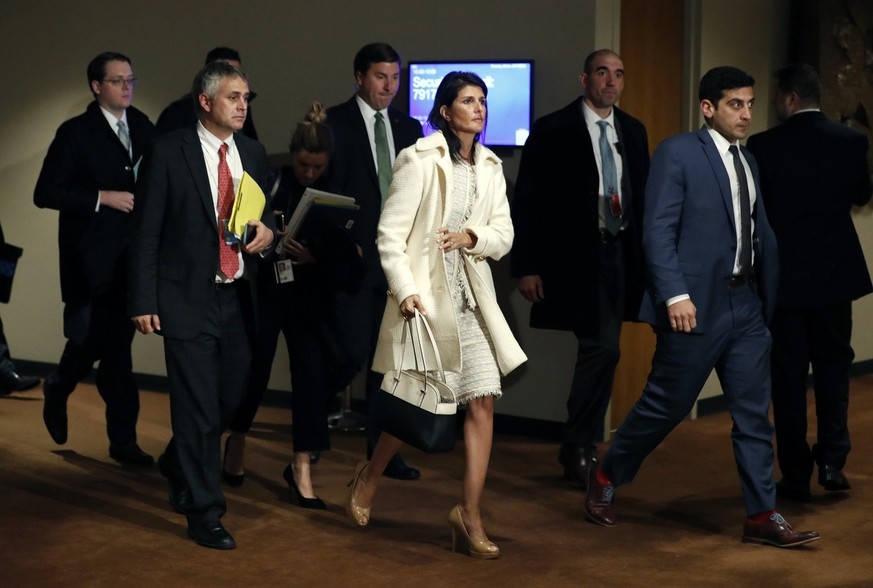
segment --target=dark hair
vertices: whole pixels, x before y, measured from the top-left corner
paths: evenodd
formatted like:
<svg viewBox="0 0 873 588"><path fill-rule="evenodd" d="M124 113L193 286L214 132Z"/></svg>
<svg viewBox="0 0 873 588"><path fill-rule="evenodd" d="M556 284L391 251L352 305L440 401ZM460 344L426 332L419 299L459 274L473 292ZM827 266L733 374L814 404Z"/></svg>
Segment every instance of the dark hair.
<svg viewBox="0 0 873 588"><path fill-rule="evenodd" d="M247 76L238 68L222 60L211 62L206 65L198 72L193 81L191 95L195 105L195 110L199 112L200 108L199 101L199 94L204 93L212 100L216 99L221 78L240 78L247 82Z"/></svg>
<svg viewBox="0 0 873 588"><path fill-rule="evenodd" d="M448 123L439 110L444 106L449 108L457 98L460 91L465 87L471 85L479 87L487 98L488 90L486 84L477 74L470 72L454 71L448 73L442 80L437 88L433 106L428 116L428 123L431 128L442 132L448 145L451 158L455 162L459 161L459 152L461 145L461 141L450 128ZM474 163L475 144L480 140L478 132L474 138L473 147L470 154L470 162Z"/></svg>
<svg viewBox="0 0 873 588"><path fill-rule="evenodd" d="M90 89L92 81L102 82L106 72L106 64L111 61L122 61L131 64L131 60L126 56L120 53L114 52L104 52L93 58L87 67L88 84ZM93 89L91 94L94 94Z"/></svg>
<svg viewBox="0 0 873 588"><path fill-rule="evenodd" d="M233 60L241 62L240 54L234 49L226 47L217 47L208 52L204 64L205 65L217 60Z"/></svg>
<svg viewBox="0 0 873 588"><path fill-rule="evenodd" d="M366 45L359 50L355 56L353 64L353 73L357 75L358 73L365 74L374 63L396 63L401 64L401 60L400 56L395 49L386 43L377 42Z"/></svg>
<svg viewBox="0 0 873 588"><path fill-rule="evenodd" d="M302 121L297 123L296 128L291 139L289 150L292 154L304 150L310 153L331 153L333 144L331 129L324 122L326 118L326 110L320 102L315 101Z"/></svg>
<svg viewBox="0 0 873 588"><path fill-rule="evenodd" d="M821 97L821 88L817 72L811 65L800 63L790 63L774 71L778 89L785 94L796 93L801 102L819 104Z"/></svg>
<svg viewBox="0 0 873 588"><path fill-rule="evenodd" d="M621 59L619 54L614 51L610 49L600 49L594 51L587 56L584 62L583 69L583 73L589 76L593 73L592 68L594 59L602 55L612 55L619 59Z"/></svg>
<svg viewBox="0 0 873 588"><path fill-rule="evenodd" d="M707 100L713 104L716 109L720 100L724 97L724 91L748 87L753 87L755 82L754 78L743 71L737 68L729 66L720 66L711 69L704 75L699 84L699 101Z"/></svg>

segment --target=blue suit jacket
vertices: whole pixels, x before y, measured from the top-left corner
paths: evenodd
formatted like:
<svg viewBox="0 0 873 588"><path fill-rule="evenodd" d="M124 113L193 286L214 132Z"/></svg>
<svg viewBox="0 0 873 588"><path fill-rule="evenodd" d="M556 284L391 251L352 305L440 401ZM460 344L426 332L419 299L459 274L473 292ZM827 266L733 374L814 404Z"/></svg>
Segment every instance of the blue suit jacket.
<svg viewBox="0 0 873 588"><path fill-rule="evenodd" d="M729 177L708 130L704 128L698 131L670 137L660 144L653 157L645 193L645 212L643 222L643 246L648 276L648 287L640 309L640 319L658 328L669 328L665 302L672 297L687 293L697 308L697 326L694 332L703 333L711 328L715 317L730 311L729 287L728 282L732 275L737 246L737 241ZM765 322L772 316L778 277L778 260L775 238L764 209L757 165L752 155L743 147L743 154L749 164L758 196L752 215L754 223L753 241L758 292L764 302Z"/></svg>

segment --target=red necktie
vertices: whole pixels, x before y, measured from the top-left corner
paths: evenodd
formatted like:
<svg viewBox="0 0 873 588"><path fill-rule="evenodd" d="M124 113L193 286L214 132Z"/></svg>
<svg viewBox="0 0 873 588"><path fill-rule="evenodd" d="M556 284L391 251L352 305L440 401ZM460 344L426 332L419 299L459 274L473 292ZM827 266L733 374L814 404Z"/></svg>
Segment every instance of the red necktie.
<svg viewBox="0 0 873 588"><path fill-rule="evenodd" d="M239 262L237 245L227 245L224 238L224 227L221 220L229 220L235 196L234 195L232 176L226 160L227 146L223 142L219 149L218 184L218 202L220 270L227 278L233 278L239 269Z"/></svg>

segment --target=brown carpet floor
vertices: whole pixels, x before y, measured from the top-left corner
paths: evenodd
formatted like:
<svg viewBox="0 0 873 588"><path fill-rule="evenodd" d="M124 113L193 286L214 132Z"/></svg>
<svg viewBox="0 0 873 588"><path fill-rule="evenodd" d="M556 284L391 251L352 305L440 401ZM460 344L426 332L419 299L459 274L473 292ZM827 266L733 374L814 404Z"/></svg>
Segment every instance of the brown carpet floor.
<svg viewBox="0 0 873 588"><path fill-rule="evenodd" d="M463 463L462 444L451 454L427 455L407 450L407 461L421 468L424 477L416 482L385 481L373 509L371 526L355 529L343 511L346 484L365 447L361 434L334 433L332 451L324 453L315 471L316 492L329 504L329 511L306 511L290 504L281 474L290 454L290 416L287 410L263 407L249 442L248 476L243 488L226 490L229 510L223 521L240 545L235 551L221 552L199 547L185 536L185 520L169 508L165 482L156 468L134 469L120 467L108 458L102 403L93 386L81 385L69 402L70 438L64 447L53 445L41 421L42 397L39 389L0 399L0 586L418 586L873 586L873 462L873 375L853 380L850 422L854 446L846 471L854 487L851 492L826 494L814 483L811 504L782 503L780 509L796 528L818 529L824 539L800 549L788 550L741 544L743 506L729 440L730 416L721 414L682 423L644 465L636 482L617 491L618 527L605 529L584 521L582 492L561 481L554 443L509 436L497 437L484 500L488 531L503 553L498 561L479 561L451 552L447 513L458 500ZM167 395L143 391L139 431L141 447L157 456L170 436Z"/></svg>

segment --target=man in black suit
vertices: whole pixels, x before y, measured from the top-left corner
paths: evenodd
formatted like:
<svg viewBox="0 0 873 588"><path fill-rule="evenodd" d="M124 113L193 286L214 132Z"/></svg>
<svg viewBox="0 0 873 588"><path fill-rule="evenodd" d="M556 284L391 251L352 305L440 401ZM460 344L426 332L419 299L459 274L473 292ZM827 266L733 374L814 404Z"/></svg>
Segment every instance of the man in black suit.
<svg viewBox="0 0 873 588"><path fill-rule="evenodd" d="M189 92L168 105L160 114L156 123L156 133L160 135L182 128L188 128L194 126L198 119L198 107L192 99ZM216 47L207 54L204 65L217 60L222 60L240 69L242 68L239 52L234 49L226 47ZM252 117L251 104L255 97L255 93L250 91L249 102L249 108L243 128L241 133L254 140L259 140Z"/></svg>
<svg viewBox="0 0 873 588"><path fill-rule="evenodd" d="M350 100L328 109L326 122L334 132L334 150L330 167L330 181L340 193L353 197L360 207L358 219L354 226L354 237L362 251L365 272L360 290L353 294L340 293L337 297L338 339L344 344L350 368L338 384L340 388L344 387L362 367L370 368L386 301L387 283L383 273L375 243L382 203L387 194L394 157L400 150L413 144L423 134L421 125L409 116L389 107L399 88L401 57L391 46L384 43L372 43L361 48L355 56L354 69L357 92ZM384 471L386 476L407 480L420 478L419 470L407 466L398 454ZM368 369L366 391L368 402L380 390L382 375ZM377 115L384 129L381 133L387 141L387 154L391 158L380 165L377 144ZM369 456L378 437L378 431L370 426L367 447Z"/></svg>
<svg viewBox="0 0 873 588"><path fill-rule="evenodd" d="M220 437L245 395L251 356L250 345L255 333L255 256L269 249L275 236L268 206L261 220L251 219L247 222L254 236L247 244L228 244L221 220L227 218L244 172L262 185L268 168L264 146L240 134L247 112L248 83L241 70L223 61L214 61L198 72L192 91L200 107L198 124L158 138L147 157L137 194L139 199L130 251L130 314L140 333L160 333L164 338L165 357L170 387L173 436L158 464L169 482L171 505L187 517L189 536L202 546L230 550L236 543L219 521L227 507L220 485Z"/></svg>
<svg viewBox="0 0 873 588"><path fill-rule="evenodd" d="M588 55L580 78L584 95L564 108L537 120L524 147L512 207L512 216L516 234L511 256L511 271L523 296L532 303L530 327L573 331L578 341L578 352L568 400L568 418L559 457L567 478L584 487L589 466L596 458L596 442L602 439L604 421L620 352L619 340L622 321L636 318L642 294L643 280L639 233L643 192L650 162L646 129L641 122L616 107L623 89L624 67L619 55L604 48ZM614 163L615 174L604 177L604 156Z"/></svg>
<svg viewBox="0 0 873 588"><path fill-rule="evenodd" d="M851 215L852 206L862 206L871 200L867 135L830 120L819 110L820 88L817 72L807 64L791 64L777 70L773 103L782 125L749 138L748 147L759 162L764 203L779 245L780 277L775 313L770 327L773 340L771 356L773 390L772 396L778 460L783 477L777 484L777 493L782 497L803 500L810 498L810 478L817 463L819 484L829 491L849 491L850 485L842 471L851 447L847 419L849 395L849 372L854 356L851 345L852 301L872 292L871 280ZM810 364L813 372L817 425L816 442L811 449L807 441L807 389Z"/></svg>
<svg viewBox="0 0 873 588"><path fill-rule="evenodd" d="M98 390L105 403L110 457L124 464L150 465L155 461L137 445L136 426L139 409L138 389L132 373L131 344L134 331L126 315L126 254L130 230L130 214L134 207L134 187L142 155L152 142L154 127L145 114L130 105L136 81L129 58L119 53L106 52L95 57L87 67L88 82L95 99L82 114L62 124L47 152L34 192L34 203L41 208L51 208L59 211L59 245L61 292L64 305L64 331L67 341L59 365L44 381L44 422L53 440L60 445L67 441L68 425L66 405L68 397L99 359L96 382Z"/></svg>

